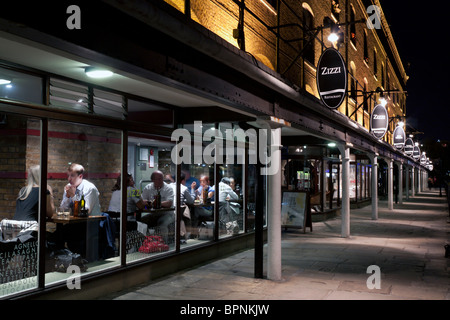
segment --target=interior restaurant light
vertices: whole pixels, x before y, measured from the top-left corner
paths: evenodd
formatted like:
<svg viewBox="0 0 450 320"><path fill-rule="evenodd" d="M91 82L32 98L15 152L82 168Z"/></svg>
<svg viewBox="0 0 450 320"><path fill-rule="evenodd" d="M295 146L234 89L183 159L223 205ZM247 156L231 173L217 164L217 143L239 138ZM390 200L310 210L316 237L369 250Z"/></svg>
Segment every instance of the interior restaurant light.
<svg viewBox="0 0 450 320"><path fill-rule="evenodd" d="M113 72L109 70L103 68L93 67L86 67L85 70L85 72L88 77L100 79L101 78L105 78L109 77L113 75Z"/></svg>
<svg viewBox="0 0 450 320"><path fill-rule="evenodd" d="M6 79L2 78L0 78L0 85L5 85L6 83L6 85L11 83L11 80Z"/></svg>

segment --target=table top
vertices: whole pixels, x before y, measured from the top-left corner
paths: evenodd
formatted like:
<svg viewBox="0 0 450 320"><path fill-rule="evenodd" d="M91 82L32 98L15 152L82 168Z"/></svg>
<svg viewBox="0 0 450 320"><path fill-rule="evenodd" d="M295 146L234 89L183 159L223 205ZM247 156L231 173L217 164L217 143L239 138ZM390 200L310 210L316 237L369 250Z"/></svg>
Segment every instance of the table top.
<svg viewBox="0 0 450 320"><path fill-rule="evenodd" d="M208 203L205 204L201 202L195 202L194 200L194 204L193 202L192 206L197 207L207 207L214 206L214 201L212 201Z"/></svg>
<svg viewBox="0 0 450 320"><path fill-rule="evenodd" d="M170 211L174 211L175 209L175 207L165 208L161 207L163 208L155 209L156 208L146 209L142 210L142 212L152 213L157 212Z"/></svg>
<svg viewBox="0 0 450 320"><path fill-rule="evenodd" d="M81 217L67 216L69 217L63 216L59 216L55 214L49 219L49 222L60 223L64 224L71 223L100 220L105 219L105 217L100 215L90 216L85 217Z"/></svg>

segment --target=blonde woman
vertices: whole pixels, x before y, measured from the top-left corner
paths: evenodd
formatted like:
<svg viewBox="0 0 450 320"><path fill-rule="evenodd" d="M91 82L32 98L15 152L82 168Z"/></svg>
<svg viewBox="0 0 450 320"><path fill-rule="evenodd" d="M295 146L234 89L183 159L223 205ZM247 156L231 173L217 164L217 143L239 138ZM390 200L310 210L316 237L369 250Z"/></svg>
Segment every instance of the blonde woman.
<svg viewBox="0 0 450 320"><path fill-rule="evenodd" d="M40 165L29 167L27 181L27 185L20 190L18 197L16 201L16 211L13 219L21 221L38 221L39 205L39 191L40 169ZM55 211L52 192L52 188L48 185L46 190L47 196L47 203L46 216L51 217Z"/></svg>

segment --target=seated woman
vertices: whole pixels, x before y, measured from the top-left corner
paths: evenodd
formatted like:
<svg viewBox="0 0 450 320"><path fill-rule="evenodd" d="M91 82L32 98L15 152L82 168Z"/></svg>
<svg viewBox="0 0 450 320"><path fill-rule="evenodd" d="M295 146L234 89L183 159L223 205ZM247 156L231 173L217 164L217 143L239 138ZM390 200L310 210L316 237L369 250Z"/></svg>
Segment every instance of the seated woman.
<svg viewBox="0 0 450 320"><path fill-rule="evenodd" d="M127 214L135 213L137 209L141 210L144 209L144 204L140 194L139 190L135 188L135 185L132 174L127 174ZM121 176L119 176L116 181L116 183L112 189L113 192L111 198L108 210L110 212L121 212L120 198L121 200Z"/></svg>
<svg viewBox="0 0 450 320"><path fill-rule="evenodd" d="M39 205L39 190L40 170L40 166L36 165L28 169L27 185L20 190L18 197L16 201L16 210L13 219L20 221L38 221ZM55 209L53 199L53 192L51 187L47 184L47 201L46 216L50 218L55 213Z"/></svg>

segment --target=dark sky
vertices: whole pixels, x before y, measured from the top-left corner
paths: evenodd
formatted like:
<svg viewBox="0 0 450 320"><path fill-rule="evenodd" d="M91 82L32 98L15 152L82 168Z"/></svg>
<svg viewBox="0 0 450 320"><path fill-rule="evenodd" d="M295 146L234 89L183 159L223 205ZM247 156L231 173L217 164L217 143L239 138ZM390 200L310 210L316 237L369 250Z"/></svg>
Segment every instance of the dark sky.
<svg viewBox="0 0 450 320"><path fill-rule="evenodd" d="M425 134L416 136L419 140L427 138L450 140L450 48L450 25L448 17L450 5L448 1L435 1L417 2L402 0L380 0L384 14L388 22L409 79L407 83L406 122Z"/></svg>

